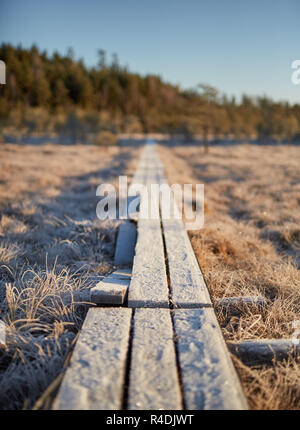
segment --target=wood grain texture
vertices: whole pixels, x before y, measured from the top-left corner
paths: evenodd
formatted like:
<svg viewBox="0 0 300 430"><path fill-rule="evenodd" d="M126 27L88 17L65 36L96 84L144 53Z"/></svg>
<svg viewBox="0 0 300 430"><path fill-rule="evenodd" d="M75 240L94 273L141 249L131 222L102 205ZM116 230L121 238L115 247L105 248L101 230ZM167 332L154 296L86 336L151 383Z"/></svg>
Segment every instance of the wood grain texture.
<svg viewBox="0 0 300 430"><path fill-rule="evenodd" d="M131 310L126 308L95 308L89 310L76 345L70 363L54 404L54 410L107 410L122 409L122 397L129 337L131 316Z"/></svg>
<svg viewBox="0 0 300 430"><path fill-rule="evenodd" d="M128 299L128 307L169 307L168 293L169 294L166 272L161 230L159 221L153 220L139 220L138 227L138 234L133 267L132 278L129 288Z"/></svg>
<svg viewBox="0 0 300 430"><path fill-rule="evenodd" d="M132 346L132 358L130 370L130 376L128 404L128 409L181 409L182 405L176 363L172 323L169 309L136 309L134 317L133 339Z"/></svg>
<svg viewBox="0 0 300 430"><path fill-rule="evenodd" d="M185 402L187 409L200 410L231 409L247 409L247 404L240 383L233 365L219 326L213 310L208 308L200 309L177 309L173 311L175 329L183 386Z"/></svg>

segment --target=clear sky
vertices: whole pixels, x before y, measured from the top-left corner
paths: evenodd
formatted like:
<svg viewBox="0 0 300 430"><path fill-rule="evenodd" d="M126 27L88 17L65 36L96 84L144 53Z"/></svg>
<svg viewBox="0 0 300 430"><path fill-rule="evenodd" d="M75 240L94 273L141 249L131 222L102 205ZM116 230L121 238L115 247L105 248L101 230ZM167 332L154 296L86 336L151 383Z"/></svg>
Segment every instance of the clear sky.
<svg viewBox="0 0 300 430"><path fill-rule="evenodd" d="M267 94L277 100L284 99L293 102L300 102L300 85L296 86L291 83L291 62L296 59L300 59L300 0L115 0L0 0L0 42L9 42L29 47L34 43L51 54L55 49L65 54L68 47L73 47L77 58L82 57L88 66L95 65L97 61L96 51L100 48L105 49L108 54L117 53L121 64L127 64L132 71L158 74L168 81L186 88L194 86L200 82L210 83L229 95L239 96L243 92L253 95Z"/></svg>

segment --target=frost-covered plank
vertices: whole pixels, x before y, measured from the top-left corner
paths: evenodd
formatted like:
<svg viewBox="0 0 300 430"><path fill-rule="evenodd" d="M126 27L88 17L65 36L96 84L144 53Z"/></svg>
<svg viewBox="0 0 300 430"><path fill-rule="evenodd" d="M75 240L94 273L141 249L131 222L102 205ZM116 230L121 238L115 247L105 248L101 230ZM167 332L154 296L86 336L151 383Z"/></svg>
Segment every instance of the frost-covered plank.
<svg viewBox="0 0 300 430"><path fill-rule="evenodd" d="M95 286L88 289L88 288L80 290L70 291L66 291L55 297L58 300L62 300L66 305L75 302L87 305L98 304L122 304L131 279L131 269L127 268L121 268L115 271L106 277L95 275L91 275L89 278L89 284Z"/></svg>
<svg viewBox="0 0 300 430"><path fill-rule="evenodd" d="M129 290L128 303L128 307L168 307L168 288L164 258L163 243L160 223L158 199L157 197L156 219L149 220L150 210L150 194L140 196L140 208L138 222L137 237L133 267L132 277ZM147 186L148 194L150 191L151 180L149 178L149 172L151 161L151 150L149 146L145 146L139 163L140 175L143 175L143 179L142 184Z"/></svg>
<svg viewBox="0 0 300 430"><path fill-rule="evenodd" d="M184 225L179 216L180 214L174 195L170 194L170 206L175 209L170 211L168 209L169 202L166 199L160 198L160 205L162 217L162 226L166 249L166 254L168 261L168 265L170 280L171 299L174 307L185 308L190 308L202 306L209 306L212 304L208 290L192 246ZM168 183L162 172L162 168L158 167L157 181L160 185ZM165 216L169 213L170 216ZM178 213L178 218L175 217Z"/></svg>
<svg viewBox="0 0 300 430"><path fill-rule="evenodd" d="M163 241L160 220L158 194L154 204L150 204L150 185L147 183L148 194L141 195L140 213L139 213L137 241L135 251L132 277L129 289L128 304L129 307L169 307L168 296L169 291L167 280L165 263ZM150 215L154 219L149 219Z"/></svg>
<svg viewBox="0 0 300 430"><path fill-rule="evenodd" d="M170 285L173 307L188 308L211 305L211 300L201 271L190 241L183 224L181 220L162 219L163 231L167 255L170 280Z"/></svg>
<svg viewBox="0 0 300 430"><path fill-rule="evenodd" d="M139 220L138 225L138 234L133 267L132 278L129 288L128 301L128 307L169 307L168 296L168 288L165 264L164 255L162 235L159 220Z"/></svg>
<svg viewBox="0 0 300 430"><path fill-rule="evenodd" d="M138 222L138 231L133 268L132 278L129 289L128 304L129 307L169 307L168 293L169 294L167 281L164 252L159 210L159 202L158 195L150 200L151 184L155 182L156 174L152 175L153 163L153 146L146 146L144 151L145 173L145 183L148 193L145 195L141 195L140 210Z"/></svg>
<svg viewBox="0 0 300 430"><path fill-rule="evenodd" d="M201 410L228 409L248 409L247 404L240 383L233 365L219 326L213 310L209 308L204 308L200 309L174 309L174 318L175 330L177 341L177 347L181 372L186 409Z"/></svg>
<svg viewBox="0 0 300 430"><path fill-rule="evenodd" d="M136 309L134 317L133 336L128 397L128 409L144 409L148 410L169 409L181 409L182 405L176 362L172 324L169 309Z"/></svg>
<svg viewBox="0 0 300 430"><path fill-rule="evenodd" d="M54 409L61 410L107 410L122 409L122 397L129 337L131 316L131 310L126 308L95 308L89 310L76 345L67 371L54 404Z"/></svg>
<svg viewBox="0 0 300 430"><path fill-rule="evenodd" d="M126 279L118 278L114 275L110 275L98 283L95 287L91 288L90 292L91 298L91 302L99 305L103 304L114 305L123 305L124 301L130 282L130 278Z"/></svg>

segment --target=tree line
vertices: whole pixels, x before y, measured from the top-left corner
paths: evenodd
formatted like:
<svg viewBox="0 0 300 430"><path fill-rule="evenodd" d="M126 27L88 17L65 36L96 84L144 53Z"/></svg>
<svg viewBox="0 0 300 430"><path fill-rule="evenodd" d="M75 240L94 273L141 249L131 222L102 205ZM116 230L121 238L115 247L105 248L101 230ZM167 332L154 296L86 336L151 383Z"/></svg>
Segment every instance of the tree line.
<svg viewBox="0 0 300 430"><path fill-rule="evenodd" d="M109 60L104 50L99 50L97 66L88 68L81 59L76 59L71 48L65 56L57 52L50 55L34 46L29 49L4 43L0 47L0 59L5 61L7 69L7 84L0 86L0 123L2 128L9 130L13 128L29 132L61 132L65 129L84 125L84 130L91 133L105 130L114 133L155 132L185 135L186 139L198 135L204 140L225 138L248 139L296 140L300 138L300 104L291 105L287 102L276 102L266 96L256 97L242 96L238 103L235 98L220 94L215 88L201 83L195 88L187 90L163 81L159 76L153 75L142 76L132 72L125 66L120 65L116 54Z"/></svg>

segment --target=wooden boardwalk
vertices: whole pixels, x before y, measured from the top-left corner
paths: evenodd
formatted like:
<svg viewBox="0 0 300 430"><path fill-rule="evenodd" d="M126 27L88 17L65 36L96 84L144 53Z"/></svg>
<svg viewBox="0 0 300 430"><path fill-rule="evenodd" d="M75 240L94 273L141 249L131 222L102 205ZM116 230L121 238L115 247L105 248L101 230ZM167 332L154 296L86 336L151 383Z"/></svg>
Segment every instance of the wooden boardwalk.
<svg viewBox="0 0 300 430"><path fill-rule="evenodd" d="M63 381L53 406L54 409L163 409L170 410L193 409L247 409L247 403L216 318L205 282L183 223L174 216L167 220L162 217L166 202L160 200L158 195L151 200L152 219L143 216L149 208L150 202L147 194L141 194L135 250L132 264L124 253L126 241L136 237L129 227L129 234L123 233L116 251L120 266L128 264L132 269L127 297L122 306L91 308L88 312ZM143 184L149 192L152 184L166 184L161 163L154 144L149 143L144 147L137 170L131 185ZM100 285L96 291L98 298Z"/></svg>

